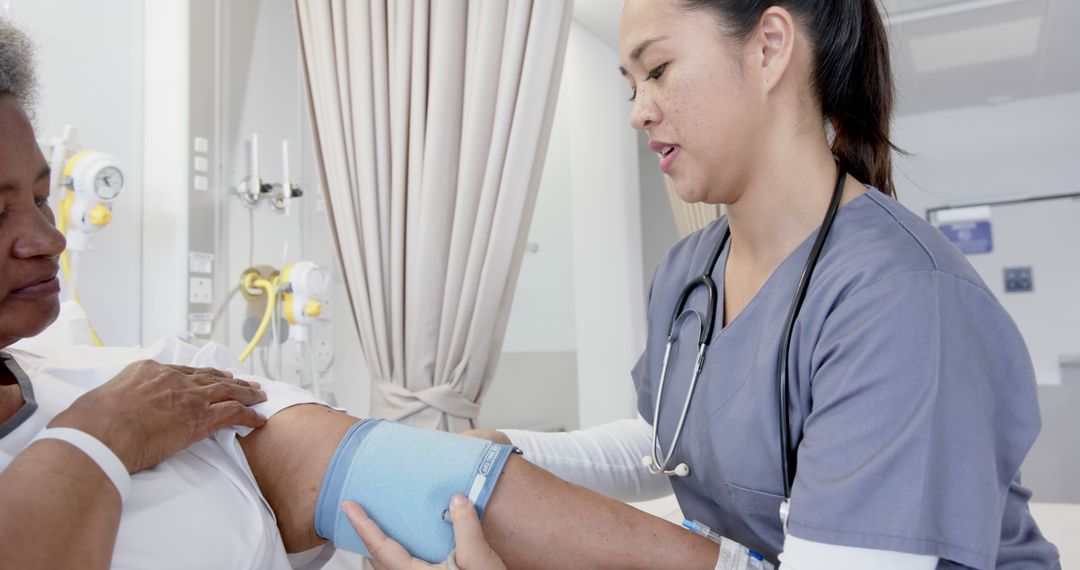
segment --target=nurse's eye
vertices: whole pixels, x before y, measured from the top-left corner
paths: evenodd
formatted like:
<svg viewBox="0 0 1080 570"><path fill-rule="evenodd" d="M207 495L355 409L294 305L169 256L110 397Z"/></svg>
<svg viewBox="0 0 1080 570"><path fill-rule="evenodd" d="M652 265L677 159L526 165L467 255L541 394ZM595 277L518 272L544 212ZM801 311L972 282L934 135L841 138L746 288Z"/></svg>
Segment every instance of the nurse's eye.
<svg viewBox="0 0 1080 570"><path fill-rule="evenodd" d="M646 81L651 80L656 80L660 78L664 73L668 64L666 63L656 67L649 71L646 77ZM632 94L629 100L631 102L635 101L637 92L636 87L632 89Z"/></svg>
<svg viewBox="0 0 1080 570"><path fill-rule="evenodd" d="M662 76L665 71L668 64L665 63L651 70L647 76L648 79L654 80L658 79Z"/></svg>
<svg viewBox="0 0 1080 570"><path fill-rule="evenodd" d="M34 200L35 205L39 210L48 206L48 197L36 196L35 195Z"/></svg>

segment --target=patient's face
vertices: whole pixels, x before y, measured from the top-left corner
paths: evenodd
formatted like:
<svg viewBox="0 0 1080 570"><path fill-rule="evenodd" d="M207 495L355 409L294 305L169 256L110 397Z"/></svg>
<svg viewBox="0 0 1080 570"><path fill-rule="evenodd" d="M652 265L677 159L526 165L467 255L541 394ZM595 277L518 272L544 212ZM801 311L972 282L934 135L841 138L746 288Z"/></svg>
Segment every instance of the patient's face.
<svg viewBox="0 0 1080 570"><path fill-rule="evenodd" d="M65 240L54 225L53 215L47 203L49 191L49 173L48 166L36 143L32 126L23 109L11 94L0 94L0 348L23 338L37 334L56 318L59 308L58 258L65 246Z"/></svg>

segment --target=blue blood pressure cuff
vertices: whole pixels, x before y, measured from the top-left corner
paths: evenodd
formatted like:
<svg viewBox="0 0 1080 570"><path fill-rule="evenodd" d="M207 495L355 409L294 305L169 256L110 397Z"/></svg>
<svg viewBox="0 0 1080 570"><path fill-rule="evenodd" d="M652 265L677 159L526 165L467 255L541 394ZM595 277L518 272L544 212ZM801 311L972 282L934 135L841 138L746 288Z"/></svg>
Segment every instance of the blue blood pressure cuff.
<svg viewBox="0 0 1080 570"><path fill-rule="evenodd" d="M367 549L340 508L341 502L348 500L358 503L386 534L404 546L414 556L435 564L444 560L454 547L453 528L444 516L453 493L461 493L468 497L482 518L487 503L510 455L517 448L480 439L413 427L381 420L368 420L357 423L346 432L333 456L325 476L315 512L315 529L318 535L333 542L336 547L368 556Z"/></svg>

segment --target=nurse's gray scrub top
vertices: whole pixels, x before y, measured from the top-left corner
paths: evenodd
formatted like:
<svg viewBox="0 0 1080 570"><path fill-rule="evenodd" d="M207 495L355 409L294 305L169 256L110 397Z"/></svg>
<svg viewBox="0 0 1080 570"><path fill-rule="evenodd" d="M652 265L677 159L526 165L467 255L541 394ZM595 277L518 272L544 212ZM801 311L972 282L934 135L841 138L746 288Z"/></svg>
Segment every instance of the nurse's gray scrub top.
<svg viewBox="0 0 1080 570"><path fill-rule="evenodd" d="M815 272L792 338L789 363L792 437L799 444L788 531L799 538L833 544L933 555L943 559L940 568L1059 568L1057 550L1043 538L1027 507L1030 492L1019 485L1019 467L1041 428L1034 375L1027 349L1016 326L961 253L939 231L872 187L840 209ZM712 274L718 288L716 327L672 466L685 461L692 469L688 478L671 477L683 513L775 560L784 540L778 512L782 497L776 369L783 327L796 285L817 232L785 259L745 309L722 329L724 252ZM656 270L649 298L647 348L633 371L641 416L651 423L668 328L678 295L691 279L701 274L727 223L724 218L675 244ZM684 319L665 387L659 425L661 451L667 450L688 388L699 330L696 319ZM686 307L704 311L705 291L699 287Z"/></svg>

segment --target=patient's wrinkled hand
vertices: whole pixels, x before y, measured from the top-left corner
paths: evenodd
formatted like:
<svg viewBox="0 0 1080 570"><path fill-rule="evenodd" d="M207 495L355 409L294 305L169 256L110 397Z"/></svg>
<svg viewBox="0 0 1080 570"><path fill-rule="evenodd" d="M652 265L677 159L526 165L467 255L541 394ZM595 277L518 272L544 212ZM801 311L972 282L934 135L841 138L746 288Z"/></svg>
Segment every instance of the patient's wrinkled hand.
<svg viewBox="0 0 1080 570"><path fill-rule="evenodd" d="M151 467L222 428L234 425L260 427L267 421L248 406L265 401L267 397L257 384L234 378L230 373L213 369L161 364L151 361L140 361L131 364L110 381L86 393L53 419L48 426L76 428L92 435L108 446L132 473Z"/></svg>
<svg viewBox="0 0 1080 570"><path fill-rule="evenodd" d="M360 506L348 501L342 504L344 512L372 555L372 562L377 570L418 570L434 568L444 568L464 570L505 570L505 565L484 539L480 523L474 507L463 495L457 494L451 500L450 511L454 529L456 548L451 554L451 560L437 565L432 565L413 557L398 543L385 535L374 521L370 519Z"/></svg>

